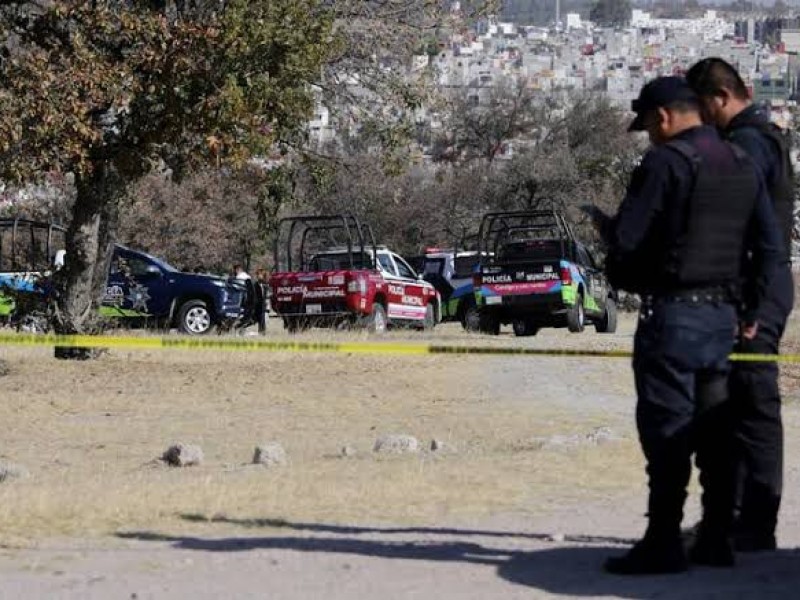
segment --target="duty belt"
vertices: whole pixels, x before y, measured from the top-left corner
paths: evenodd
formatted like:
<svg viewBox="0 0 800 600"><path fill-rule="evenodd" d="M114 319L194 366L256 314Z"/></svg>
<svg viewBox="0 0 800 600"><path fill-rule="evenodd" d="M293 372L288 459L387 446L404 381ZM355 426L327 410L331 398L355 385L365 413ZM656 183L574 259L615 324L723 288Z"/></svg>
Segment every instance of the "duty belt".
<svg viewBox="0 0 800 600"><path fill-rule="evenodd" d="M644 294L642 297L643 304L652 304L658 301L667 302L683 302L691 304L710 303L735 303L736 299L732 291L723 287L711 287L709 288L700 288L677 290L662 293Z"/></svg>

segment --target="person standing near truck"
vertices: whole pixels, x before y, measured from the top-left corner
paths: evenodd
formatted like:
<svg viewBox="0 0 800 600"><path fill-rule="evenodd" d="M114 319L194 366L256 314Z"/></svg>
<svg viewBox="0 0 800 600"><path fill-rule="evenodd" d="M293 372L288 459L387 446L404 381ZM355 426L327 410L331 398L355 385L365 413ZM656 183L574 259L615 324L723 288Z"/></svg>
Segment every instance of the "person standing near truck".
<svg viewBox="0 0 800 600"><path fill-rule="evenodd" d="M707 58L693 65L686 75L688 81L700 98L706 118L720 129L726 138L739 146L751 157L763 174L775 211L782 236L780 265L759 312L759 328L754 338L740 340L735 349L740 353L778 354L780 343L794 300L794 288L791 267L791 235L793 227L794 175L785 134L770 122L767 113L751 101L745 84L734 67L720 58ZM735 504L737 515L734 530L734 545L740 551L772 550L776 548L775 533L782 493L783 473L783 431L781 415L781 401L778 382L779 369L775 362L741 362L733 364L730 380L730 392L735 412L736 444L738 471Z"/></svg>
<svg viewBox="0 0 800 600"><path fill-rule="evenodd" d="M646 131L653 145L633 174L617 216L605 219L593 214L608 245L607 271L612 286L643 296L634 343L633 365L637 395L636 420L649 478L648 527L644 537L626 554L606 560L605 570L622 575L681 572L689 568L680 529L693 455L696 451L702 487L703 520L689 558L700 565L729 566L735 562L729 536L732 517L733 465L729 455L732 437L727 389L728 357L734 345L737 316L738 287L746 254L752 252L751 269L745 291L749 311L744 319L744 336L753 337L758 326L754 318L777 259L778 233L762 177L745 153L722 140L714 128L703 125L698 98L682 77L660 77L645 85L631 107L636 114L629 131Z"/></svg>
<svg viewBox="0 0 800 600"><path fill-rule="evenodd" d="M256 317L258 324L258 333L262 335L266 334L269 306L269 300L268 285L269 277L266 268L258 268L255 272L255 279L254 283L255 295Z"/></svg>

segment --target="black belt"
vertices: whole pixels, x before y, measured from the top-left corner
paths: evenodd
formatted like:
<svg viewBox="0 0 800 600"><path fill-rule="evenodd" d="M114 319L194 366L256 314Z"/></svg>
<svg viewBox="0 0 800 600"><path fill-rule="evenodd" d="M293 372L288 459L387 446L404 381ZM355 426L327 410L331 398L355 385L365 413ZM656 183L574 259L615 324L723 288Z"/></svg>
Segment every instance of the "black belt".
<svg viewBox="0 0 800 600"><path fill-rule="evenodd" d="M700 288L676 290L667 292L662 292L642 295L642 302L645 304L652 304L658 301L669 302L684 302L693 304L708 303L736 303L737 300L731 290L721 287L712 287L708 288Z"/></svg>

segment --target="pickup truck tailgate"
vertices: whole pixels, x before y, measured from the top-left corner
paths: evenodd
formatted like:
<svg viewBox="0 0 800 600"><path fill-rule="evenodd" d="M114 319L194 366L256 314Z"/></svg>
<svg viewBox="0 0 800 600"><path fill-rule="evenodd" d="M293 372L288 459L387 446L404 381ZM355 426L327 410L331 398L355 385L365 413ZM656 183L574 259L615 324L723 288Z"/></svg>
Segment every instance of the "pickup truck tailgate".
<svg viewBox="0 0 800 600"><path fill-rule="evenodd" d="M347 284L345 272L339 271L309 273L276 273L270 279L272 305L276 312L284 314L320 314L340 312L346 310Z"/></svg>
<svg viewBox="0 0 800 600"><path fill-rule="evenodd" d="M476 277L476 283L480 283L480 289L484 295L500 296L551 293L559 292L561 288L561 266L559 261L546 260L539 262L533 262L515 263L498 266L485 267Z"/></svg>

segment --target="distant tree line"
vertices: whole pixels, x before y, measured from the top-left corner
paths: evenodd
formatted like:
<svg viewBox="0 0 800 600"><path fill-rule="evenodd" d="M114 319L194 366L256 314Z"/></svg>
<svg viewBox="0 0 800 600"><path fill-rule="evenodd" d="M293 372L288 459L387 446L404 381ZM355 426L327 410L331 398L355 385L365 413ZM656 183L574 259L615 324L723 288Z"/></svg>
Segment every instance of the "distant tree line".
<svg viewBox="0 0 800 600"><path fill-rule="evenodd" d="M467 243L486 211L552 207L566 212L587 241L596 241L578 206L592 202L611 212L622 197L627 176L643 150L642 139L626 133L627 115L600 96L588 94L542 93L508 80L477 107L471 99L475 90L463 90L441 100L440 113L444 126L434 132L422 126L411 132L401 148L381 146L371 130L363 130L316 152L292 153L273 161L254 161L239 167L195 169L176 181L166 169L150 173L131 188L119 211L119 240L128 245L156 254L182 269L224 272L235 262L252 269L271 266L273 234L280 217L301 213L354 212L373 226L379 240L404 254L417 255L425 246ZM31 216L68 215L73 196L68 185L60 180L47 194L31 194L21 208ZM432 154L423 159L420 150L424 143Z"/></svg>

